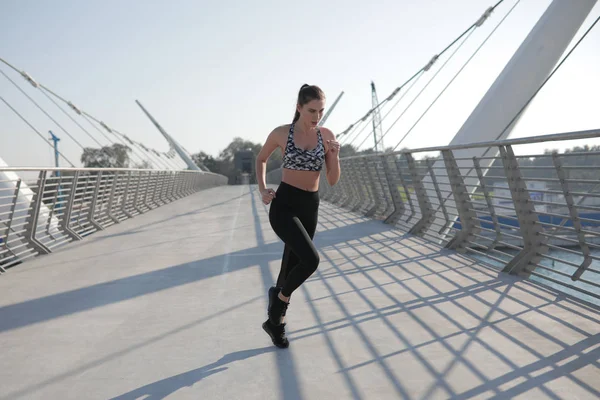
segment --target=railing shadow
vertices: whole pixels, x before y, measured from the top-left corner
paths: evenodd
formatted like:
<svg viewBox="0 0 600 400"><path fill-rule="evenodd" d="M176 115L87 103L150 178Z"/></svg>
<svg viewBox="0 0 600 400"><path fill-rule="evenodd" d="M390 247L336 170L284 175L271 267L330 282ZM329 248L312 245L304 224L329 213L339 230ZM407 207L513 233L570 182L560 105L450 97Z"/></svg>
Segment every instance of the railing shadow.
<svg viewBox="0 0 600 400"><path fill-rule="evenodd" d="M535 393L551 398L563 397L561 390L572 390L579 395L600 397L600 392L593 380L600 366L600 313L598 309L562 293L481 265L474 260L389 227L323 203L316 240L322 256L322 265L300 290L316 324L288 331L292 345L315 336L322 336L333 361L352 398L362 399L374 388L369 376L379 382L384 381L396 397L409 399L438 397L468 399L482 396L507 398ZM267 208L259 209L257 194L253 190L251 197L256 247L191 262L0 308L0 332L115 303L258 265L262 280L261 297L273 282L269 262L280 260L283 247L280 241L269 243L264 239L262 221ZM307 373L296 369L293 353L264 347L233 352L210 364L142 386L115 398L160 398L226 369L229 364L273 351L277 358L282 398L303 399L299 375ZM83 368L89 368L121 355L112 354ZM339 337L354 337L351 350ZM332 307L340 317L331 318ZM348 360L348 351L356 354Z"/></svg>
<svg viewBox="0 0 600 400"><path fill-rule="evenodd" d="M472 259L447 251L418 238L411 238L400 232L389 231L375 235L364 235L344 244L333 244L323 251L326 268L320 268L304 288L310 309L318 324L291 333L292 340L300 340L315 335L325 335L331 354L356 399L359 385L349 374L360 375L361 370L375 364L400 398L428 398L440 396L465 399L491 394L499 398L511 398L534 390L550 398L561 397L565 389L555 382L566 379L579 391L590 396L600 397L600 391L590 383L600 364L600 314L596 308L562 293L478 264ZM344 365L333 336L349 336L350 332L361 341L368 359L353 365ZM322 224L338 227L358 220L355 216L348 218L333 207L321 212ZM319 311L319 303L328 300L335 304L344 317L324 322ZM328 295L311 296L313 285L321 286ZM386 331L386 346L381 345L382 330ZM353 309L356 305L369 310L357 313ZM392 303L383 307L377 305L383 302ZM351 288L337 292L336 287Z"/></svg>

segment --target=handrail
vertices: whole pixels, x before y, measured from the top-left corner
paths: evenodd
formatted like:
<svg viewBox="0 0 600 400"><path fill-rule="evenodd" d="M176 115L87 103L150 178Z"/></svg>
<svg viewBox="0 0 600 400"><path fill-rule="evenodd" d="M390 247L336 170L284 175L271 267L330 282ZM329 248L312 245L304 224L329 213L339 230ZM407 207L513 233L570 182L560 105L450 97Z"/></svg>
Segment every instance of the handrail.
<svg viewBox="0 0 600 400"><path fill-rule="evenodd" d="M329 185L323 171L319 190L323 200L368 217L380 220L397 228L457 251L500 269L505 273L525 277L560 289L567 293L600 305L600 154L599 150L564 153L555 151L549 154L544 152L545 145L526 150L527 156L515 155L515 147L541 143L567 142L584 139L600 138L600 129L594 129L488 142L410 149L393 152L365 154L341 158L341 179L334 187ZM267 173L267 184L280 183L282 169ZM468 149L492 148L488 155L471 157ZM439 157L418 160L416 154L426 152L439 152Z"/></svg>
<svg viewBox="0 0 600 400"><path fill-rule="evenodd" d="M523 138L515 138L496 141L478 142L467 144L463 144L444 146L440 146L400 150L393 152L355 155L341 158L346 160L360 158L370 157L383 154L390 155L399 155L407 153L411 154L416 153L443 151L449 151L476 148L484 148L502 146L506 146L537 143L565 141L587 139L600 138L600 129L593 129L591 130L577 131L535 136Z"/></svg>
<svg viewBox="0 0 600 400"><path fill-rule="evenodd" d="M0 167L0 273L33 257L50 253L56 248L104 229L204 189L227 184L227 177L206 171L133 169L121 168L110 169L102 168L45 168L23 167ZM26 173L37 172L37 180L29 187L17 173Z"/></svg>
<svg viewBox="0 0 600 400"><path fill-rule="evenodd" d="M174 172L174 170L141 169L131 168L82 168L62 167L58 168L48 167L0 167L0 172L10 171L11 172L34 171L38 171L43 170L51 172L62 171L68 171L72 172L79 171L97 172L104 171L133 172ZM215 173L207 171L183 170L178 170L175 172L186 173L195 173L220 175Z"/></svg>

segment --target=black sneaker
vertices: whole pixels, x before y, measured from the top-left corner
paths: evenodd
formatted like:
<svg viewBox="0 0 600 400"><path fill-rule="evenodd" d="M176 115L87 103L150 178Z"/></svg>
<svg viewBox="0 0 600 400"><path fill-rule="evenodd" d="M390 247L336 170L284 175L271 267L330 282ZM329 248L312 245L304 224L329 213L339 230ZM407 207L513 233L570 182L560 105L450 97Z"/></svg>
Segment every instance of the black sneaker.
<svg viewBox="0 0 600 400"><path fill-rule="evenodd" d="M274 345L280 348L286 348L289 346L289 342L285 334L285 323L280 324L276 326L276 325L271 324L270 320L266 320L262 325L262 327L265 331L271 338Z"/></svg>
<svg viewBox="0 0 600 400"><path fill-rule="evenodd" d="M269 319L272 325L276 325L277 326L281 324L281 320L283 316L285 316L289 303L281 300L277 295L274 300L268 313Z"/></svg>

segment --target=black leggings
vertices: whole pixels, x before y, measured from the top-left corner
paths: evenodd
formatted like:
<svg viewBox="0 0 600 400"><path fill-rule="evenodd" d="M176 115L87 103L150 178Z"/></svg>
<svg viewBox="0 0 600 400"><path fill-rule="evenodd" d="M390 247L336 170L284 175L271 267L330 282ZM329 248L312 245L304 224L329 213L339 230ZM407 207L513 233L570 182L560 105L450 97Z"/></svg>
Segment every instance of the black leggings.
<svg viewBox="0 0 600 400"><path fill-rule="evenodd" d="M320 261L319 255L312 241L315 233L318 218L319 198L318 192L312 192L303 190L282 182L277 189L275 197L271 203L269 214L270 224L277 235L285 244L280 271L276 285L282 288L281 291L284 296L288 297L311 275L316 271Z"/></svg>

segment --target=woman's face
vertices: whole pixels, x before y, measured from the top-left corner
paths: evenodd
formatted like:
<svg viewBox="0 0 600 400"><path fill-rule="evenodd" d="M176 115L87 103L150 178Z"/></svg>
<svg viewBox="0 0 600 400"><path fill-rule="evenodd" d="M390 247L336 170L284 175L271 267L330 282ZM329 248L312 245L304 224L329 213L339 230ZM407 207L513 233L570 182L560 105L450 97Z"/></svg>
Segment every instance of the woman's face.
<svg viewBox="0 0 600 400"><path fill-rule="evenodd" d="M325 100L312 100L308 103L297 107L300 114L300 119L308 125L315 128L323 116L325 104Z"/></svg>

